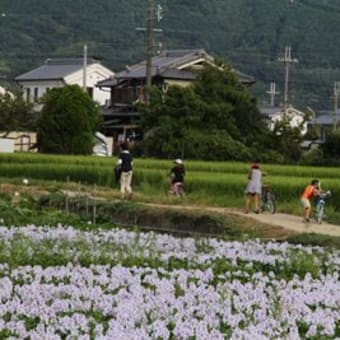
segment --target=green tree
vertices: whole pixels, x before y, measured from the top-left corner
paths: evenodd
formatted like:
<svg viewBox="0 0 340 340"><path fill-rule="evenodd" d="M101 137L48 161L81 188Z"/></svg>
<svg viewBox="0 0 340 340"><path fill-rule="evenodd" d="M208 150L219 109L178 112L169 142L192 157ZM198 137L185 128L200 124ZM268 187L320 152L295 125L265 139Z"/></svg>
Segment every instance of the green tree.
<svg viewBox="0 0 340 340"><path fill-rule="evenodd" d="M281 153L284 159L284 162L295 162L299 160L302 154L301 146L300 145L303 139L301 132L303 124L303 122L298 126L293 127L290 122L292 118L284 117L283 119L276 122L274 127L272 139L272 145L274 145L276 150Z"/></svg>
<svg viewBox="0 0 340 340"><path fill-rule="evenodd" d="M94 142L94 134L97 129L100 122L100 118L98 105L77 85L73 85L60 88L51 89L42 99L43 106L41 117L38 122L38 147L40 151L45 153L68 154L91 154Z"/></svg>
<svg viewBox="0 0 340 340"><path fill-rule="evenodd" d="M171 86L166 94L156 87L150 91L150 105L142 108L145 138L141 146L146 155L158 157L182 157L191 158L225 160L225 159L250 160L260 151L256 147L261 145L261 151L265 144L263 137L270 133L262 122L260 114L257 109L255 100L248 92L246 88L240 84L233 72L228 68L220 68L208 66L199 72L197 80L192 85L187 87Z"/></svg>
<svg viewBox="0 0 340 340"><path fill-rule="evenodd" d="M327 136L326 142L322 144L321 147L325 161L325 163L334 164L338 164L340 161L340 129L337 129L337 130L330 132Z"/></svg>
<svg viewBox="0 0 340 340"><path fill-rule="evenodd" d="M36 121L37 114L32 111L32 104L26 103L23 97L21 91L14 94L8 93L8 92L0 95L0 130L2 133L2 137L6 137L11 131L21 131L34 130Z"/></svg>
<svg viewBox="0 0 340 340"><path fill-rule="evenodd" d="M195 91L201 99L204 112L203 118L201 122L209 127L213 127L225 129L229 132L232 137L247 145L251 145L258 142L258 136L266 130L259 111L258 111L255 98L251 95L247 88L238 81L237 77L228 65L223 64L219 69L213 66L206 66L199 74L198 80L194 85Z"/></svg>

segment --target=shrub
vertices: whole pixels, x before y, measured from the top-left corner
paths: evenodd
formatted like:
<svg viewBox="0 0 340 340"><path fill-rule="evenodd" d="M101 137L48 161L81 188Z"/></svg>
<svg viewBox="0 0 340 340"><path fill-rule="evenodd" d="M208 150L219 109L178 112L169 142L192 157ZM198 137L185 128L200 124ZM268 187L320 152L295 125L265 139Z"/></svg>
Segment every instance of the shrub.
<svg viewBox="0 0 340 340"><path fill-rule="evenodd" d="M94 142L94 134L100 121L99 110L96 103L77 85L73 85L53 89L46 94L42 101L43 105L41 116L38 122L37 136L39 150L44 153L69 154L91 154Z"/></svg>

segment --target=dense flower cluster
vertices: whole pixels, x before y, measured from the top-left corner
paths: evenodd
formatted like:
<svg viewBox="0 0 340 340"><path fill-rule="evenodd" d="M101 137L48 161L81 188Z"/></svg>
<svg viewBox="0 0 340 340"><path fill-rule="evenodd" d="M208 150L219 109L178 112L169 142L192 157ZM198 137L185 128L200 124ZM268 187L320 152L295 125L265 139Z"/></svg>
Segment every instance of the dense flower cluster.
<svg viewBox="0 0 340 340"><path fill-rule="evenodd" d="M168 235L145 234L118 230L86 232L60 226L53 228L29 226L20 228L0 228L0 314L0 338L6 337L40 339L188 339L192 337L199 339L265 339L282 338L293 339L318 337L333 339L340 336L340 292L339 275L340 253L335 251L329 252L322 248L294 246L284 243L251 241L245 242L227 242L214 239L195 240L191 238L178 239ZM314 273L308 273L303 276L287 272L285 276L281 271L293 270L296 256L311 258L312 267L318 270ZM69 261L64 265L22 265L24 257L35 259L36 253L47 258L53 254L56 263L66 257ZM145 264L119 264L120 259L126 259L129 255L133 258L140 256L146 260ZM168 268L170 259L177 259L184 267ZM88 266L81 265L79 261L85 255L90 258ZM229 269L218 270L221 261L229 264ZM98 258L105 259L106 264L94 264ZM147 262L148 257L157 258L157 262ZM149 263L158 263L154 267Z"/></svg>

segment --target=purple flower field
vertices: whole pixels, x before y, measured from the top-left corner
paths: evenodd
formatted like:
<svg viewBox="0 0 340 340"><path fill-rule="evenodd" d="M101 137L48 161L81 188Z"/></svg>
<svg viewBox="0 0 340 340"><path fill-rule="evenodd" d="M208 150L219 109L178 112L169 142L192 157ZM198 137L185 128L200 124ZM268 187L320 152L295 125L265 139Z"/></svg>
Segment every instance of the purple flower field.
<svg viewBox="0 0 340 340"><path fill-rule="evenodd" d="M209 238L205 239L177 238L167 235L110 230L81 231L70 227L58 226L54 228L27 226L19 228L0 227L0 339L207 339L340 339L340 252L319 247L305 247L273 242L265 243L258 241L230 242Z"/></svg>

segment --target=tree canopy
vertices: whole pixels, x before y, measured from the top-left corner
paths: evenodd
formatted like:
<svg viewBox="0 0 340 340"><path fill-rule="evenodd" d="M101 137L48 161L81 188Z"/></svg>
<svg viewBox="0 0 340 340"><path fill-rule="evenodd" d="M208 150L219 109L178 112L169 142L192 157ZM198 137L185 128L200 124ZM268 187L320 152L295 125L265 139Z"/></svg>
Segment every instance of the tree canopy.
<svg viewBox="0 0 340 340"><path fill-rule="evenodd" d="M296 106L328 109L332 107L333 84L340 79L340 49L338 29L340 17L340 4L338 0L255 0L222 1L218 0L175 0L167 1L161 0L163 20L154 24L163 30L161 40L166 49L183 48L204 48L208 53L228 59L234 67L255 77L258 81L250 90L268 104L270 99L266 92L271 81L276 82L279 93L276 103L283 102L284 86L284 64L278 61L278 57L283 57L285 46L289 43L292 49L292 58L297 58L299 62L292 64L289 90L290 102ZM2 0L1 4L0 37L0 75L9 79L42 64L46 58L57 57L73 57L81 55L84 41L88 43L89 55L100 57L106 65L116 71L122 70L125 66L140 62L145 56L145 45L142 32L136 32L136 27L145 27L146 0L103 0L99 1L69 0L48 1L44 0Z"/></svg>
<svg viewBox="0 0 340 340"><path fill-rule="evenodd" d="M34 128L35 122L37 116L32 110L32 105L26 102L23 97L21 92L14 93L14 95L8 92L0 95L0 130L4 138L9 132L14 131L23 131L30 130Z"/></svg>
<svg viewBox="0 0 340 340"><path fill-rule="evenodd" d="M271 138L271 134L263 122L254 98L243 85L239 83L233 72L228 68L219 68L212 66L207 66L199 72L197 80L191 85L187 87L171 86L166 93L154 86L150 92L150 106L142 106L143 116L142 124L146 135L141 145L144 153L149 156L168 158L181 157L194 159L235 160L251 160L260 152L265 149L266 141Z"/></svg>
<svg viewBox="0 0 340 340"><path fill-rule="evenodd" d="M43 106L37 129L38 136L38 145L39 151L46 153L65 154L91 154L94 143L94 135L100 122L99 108L95 102L77 85L71 85L60 88L55 88L49 91L42 99Z"/></svg>

